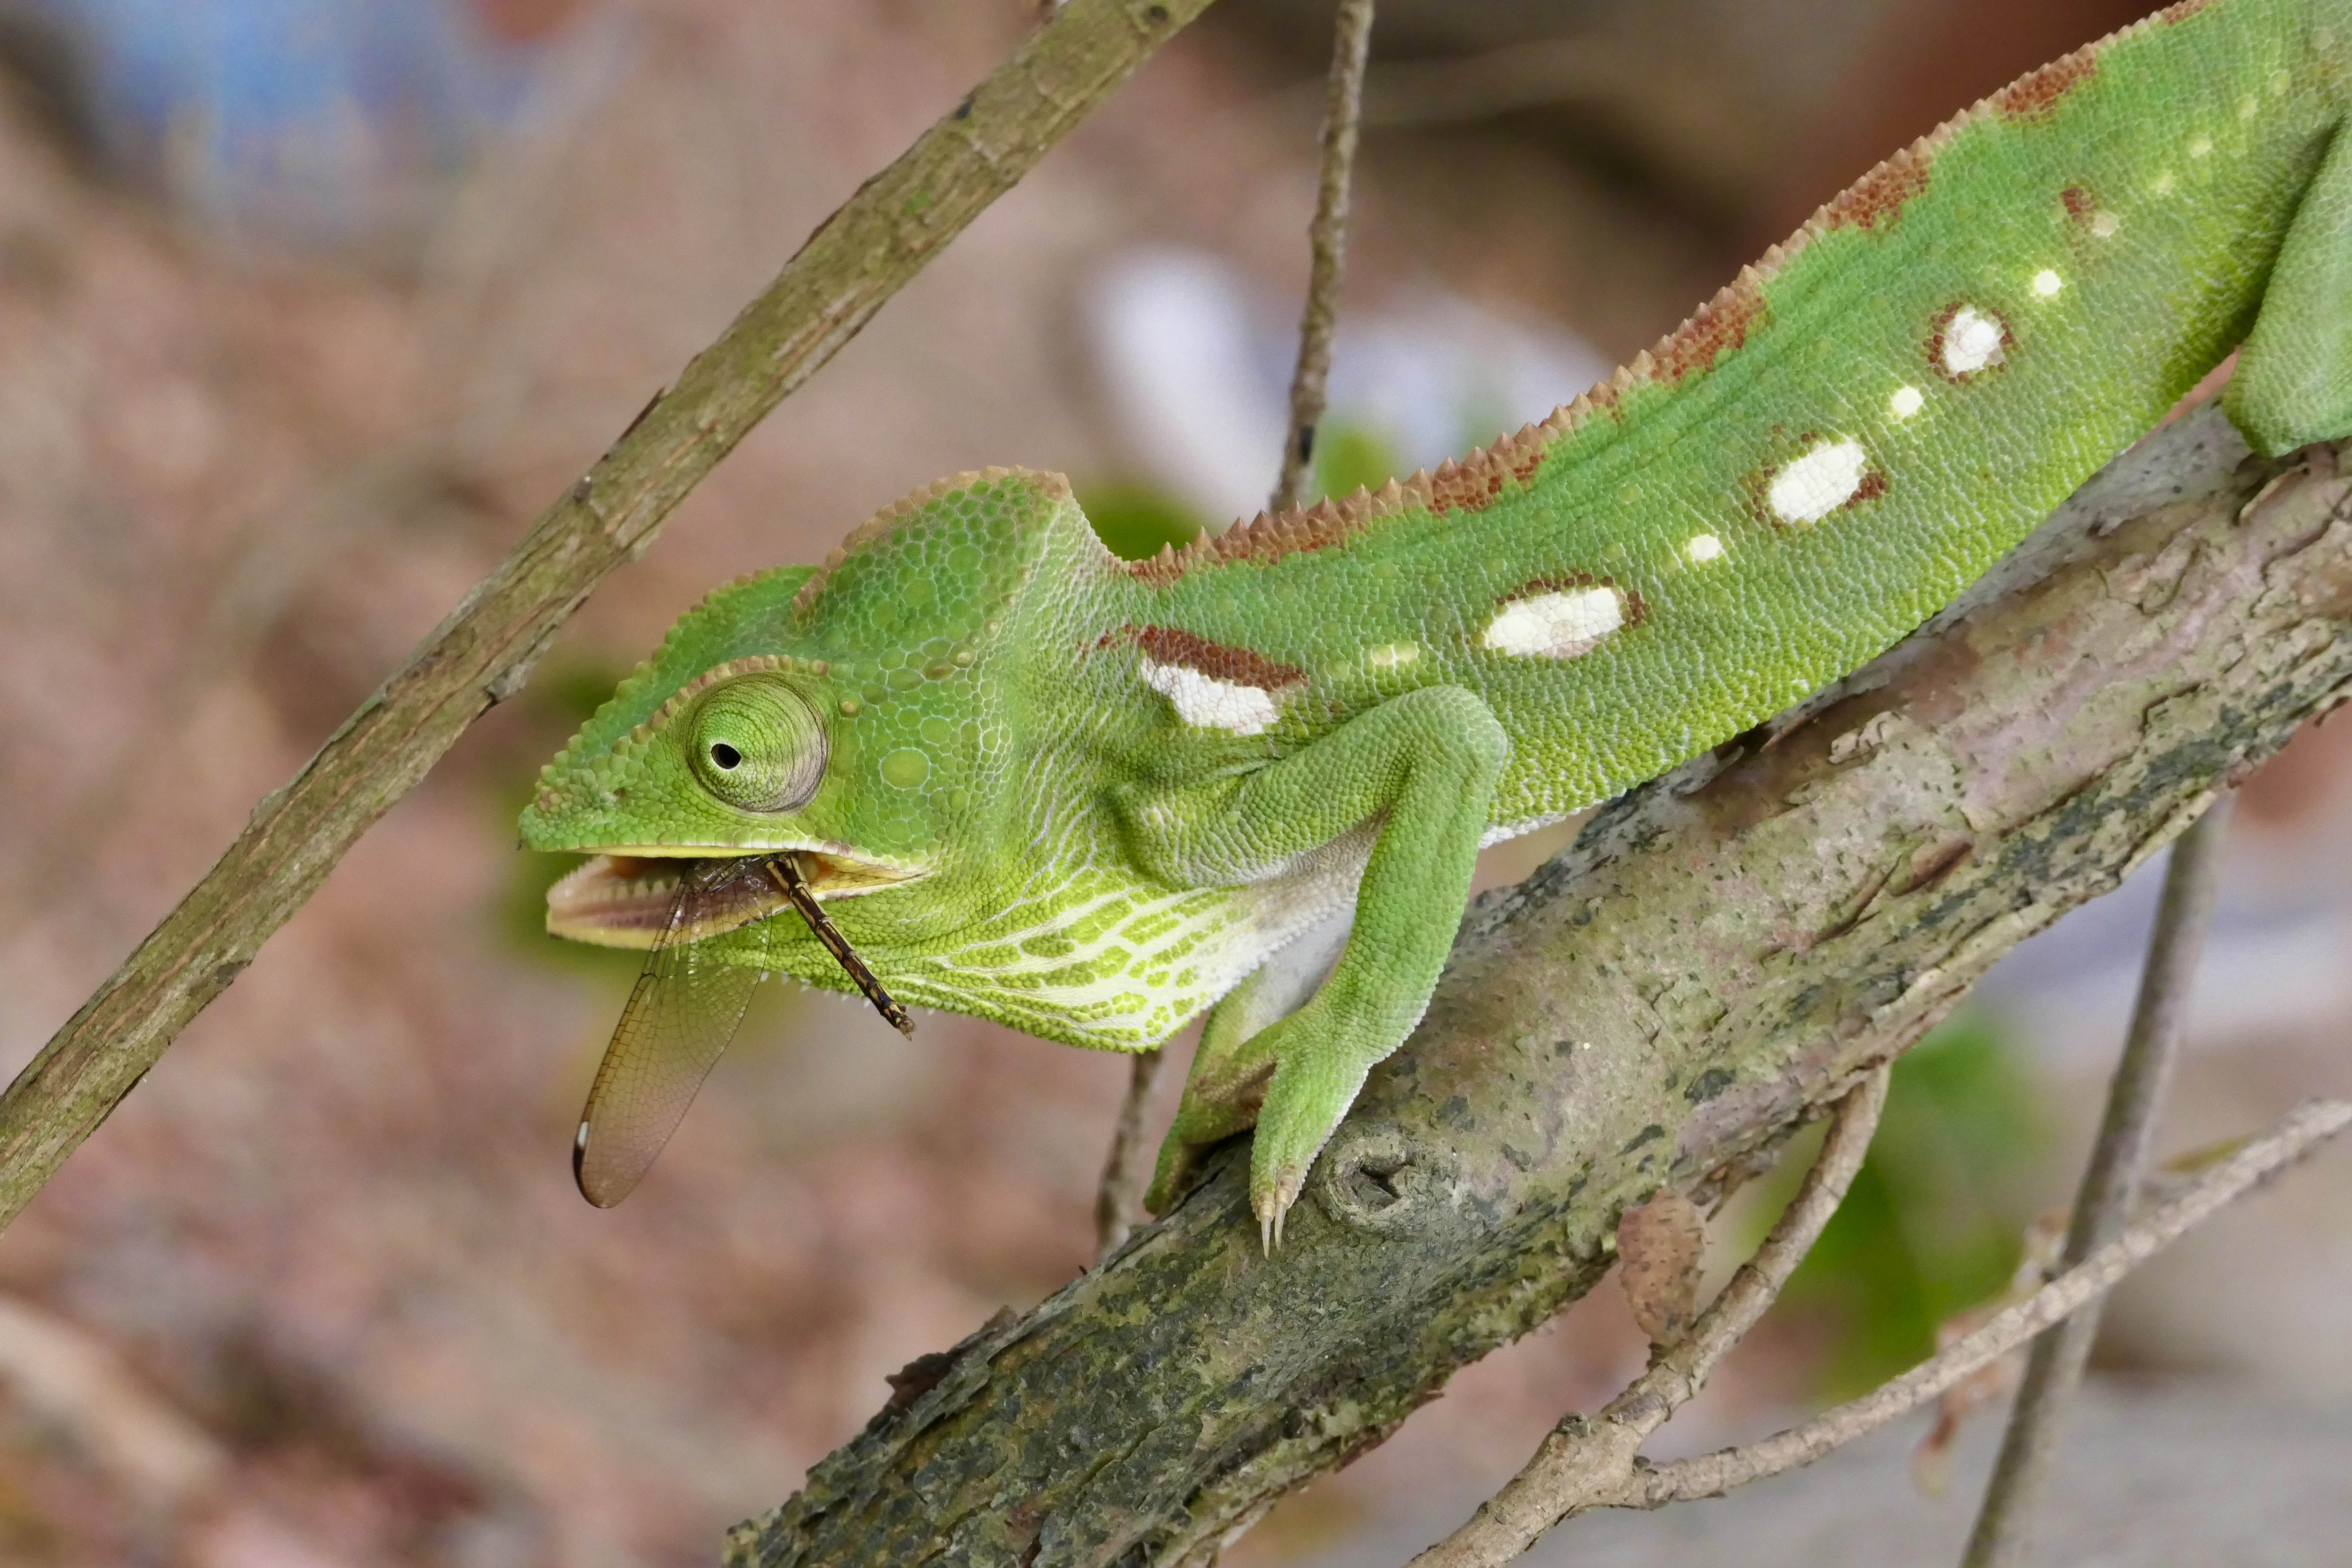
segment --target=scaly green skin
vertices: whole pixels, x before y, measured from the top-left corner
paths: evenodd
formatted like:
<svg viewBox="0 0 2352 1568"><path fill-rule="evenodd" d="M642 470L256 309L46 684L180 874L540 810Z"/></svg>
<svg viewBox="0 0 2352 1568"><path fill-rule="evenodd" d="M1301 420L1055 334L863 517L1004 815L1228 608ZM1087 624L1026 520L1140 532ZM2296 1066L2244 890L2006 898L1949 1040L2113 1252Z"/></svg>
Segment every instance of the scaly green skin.
<svg viewBox="0 0 2352 1568"><path fill-rule="evenodd" d="M809 848L837 925L903 1000L987 1016L1075 1046L1145 1049L1216 1005L1154 1189L1164 1205L1200 1148L1256 1121L1252 1191L1262 1223L1275 1224L1368 1071L1416 1022L1454 940L1476 847L1607 797L1753 725L1878 653L1955 595L2242 341L2230 412L2269 451L2352 431L2352 137L2334 140L2352 92L2352 0L2210 0L2182 5L2033 74L1879 167L1612 382L1496 447L1380 492L1258 521L1150 563L1121 564L1102 549L1058 476L997 470L950 479L880 515L817 573L791 568L724 588L691 614L550 767L521 826L534 847L658 856ZM796 810L740 810L711 793L703 694L750 680L803 696L830 744L814 798ZM844 988L835 963L788 916L705 939L714 953ZM563 935L643 946L646 926L568 911L550 923ZM814 757L782 733L745 743L772 773Z"/></svg>

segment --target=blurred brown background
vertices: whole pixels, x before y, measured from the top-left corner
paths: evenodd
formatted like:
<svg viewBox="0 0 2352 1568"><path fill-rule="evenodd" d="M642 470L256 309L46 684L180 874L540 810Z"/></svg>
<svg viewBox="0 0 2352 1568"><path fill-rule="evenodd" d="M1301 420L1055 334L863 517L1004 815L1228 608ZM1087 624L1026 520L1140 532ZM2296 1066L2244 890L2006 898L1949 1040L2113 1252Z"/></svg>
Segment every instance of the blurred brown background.
<svg viewBox="0 0 2352 1568"><path fill-rule="evenodd" d="M1272 481L1305 247L1328 4L1226 0L984 218L705 485L645 561L604 586L533 678L373 834L0 1243L0 1563L255 1567L694 1563L880 1406L887 1373L1088 1264L1094 1182L1128 1065L940 1016L909 1044L858 1007L772 988L646 1187L611 1214L578 1200L566 1164L572 1120L634 967L535 933L551 862L515 851L512 819L545 756L702 590L748 569L817 557L866 513L940 474L997 461L1064 470L1130 544L1245 510ZM1034 0L447 0L429 30L404 0L319 2L289 46L281 4L0 2L0 1068L19 1068L278 784L838 201L961 96L1035 20ZM2131 19L2132 0L1383 0L1327 477L1341 485L1435 459L1545 411L1644 344L1870 162L2013 74ZM2145 879L2009 964L1987 1009L1908 1066L1872 1173L1806 1285L1675 1431L1679 1447L1747 1432L1922 1353L1937 1322L2005 1280L2024 1224L2070 1187L2153 901ZM2251 786L2171 1147L2248 1127L2302 1093L2351 1089L2352 904L2341 884L2352 791L2343 726L2307 736ZM2120 1300L2102 1356L2158 1405L2085 1419L2086 1444L2168 1431L2164 1388L2323 1450L2352 1429L2351 1242L2343 1170L2317 1172L2188 1245ZM1229 1563L1399 1563L1515 1467L1560 1412L1606 1397L1643 1352L1612 1290L1467 1373L1386 1449L1286 1505ZM1966 1526L1967 1485L1938 1505L1910 1498L1897 1448L1873 1499L1893 1540ZM1612 1521L1607 1562L1741 1560ZM1489 881L1522 874L1556 840L1497 851ZM1733 1252L1761 1226L1759 1195L1716 1228Z"/></svg>

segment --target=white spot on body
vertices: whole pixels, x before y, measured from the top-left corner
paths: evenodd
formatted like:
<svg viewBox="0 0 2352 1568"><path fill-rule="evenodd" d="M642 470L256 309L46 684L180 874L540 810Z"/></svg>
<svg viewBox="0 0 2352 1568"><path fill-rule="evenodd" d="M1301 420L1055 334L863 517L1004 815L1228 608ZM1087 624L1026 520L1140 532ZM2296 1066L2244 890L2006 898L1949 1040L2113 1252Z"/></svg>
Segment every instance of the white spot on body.
<svg viewBox="0 0 2352 1568"><path fill-rule="evenodd" d="M2188 150L2190 157L2194 159L2200 159L2209 155L2212 152L2213 144L2210 138L2200 136L2190 143Z"/></svg>
<svg viewBox="0 0 2352 1568"><path fill-rule="evenodd" d="M2105 239L2113 237L2120 226L2119 218L2115 213L2102 210L2095 214L2089 225L2091 234L2096 238Z"/></svg>
<svg viewBox="0 0 2352 1568"><path fill-rule="evenodd" d="M1690 539L1684 547L1688 559L1695 563L1705 563L1719 559L1725 552L1725 547L1717 536L1708 533L1701 533Z"/></svg>
<svg viewBox="0 0 2352 1568"><path fill-rule="evenodd" d="M2260 109L2258 98L2250 95L2242 100L2238 110L2238 117L2242 121L2249 121L2254 119Z"/></svg>
<svg viewBox="0 0 2352 1568"><path fill-rule="evenodd" d="M2160 196L2169 195L2175 187L2176 180L2174 173L2168 169L2159 173L2152 182L2149 188L2153 194Z"/></svg>
<svg viewBox="0 0 2352 1568"><path fill-rule="evenodd" d="M1862 487L1866 468L1866 456L1860 443L1850 440L1825 440L1780 469L1768 487L1767 500L1776 517L1785 523L1803 525L1817 522L1846 505Z"/></svg>
<svg viewBox="0 0 2352 1568"><path fill-rule="evenodd" d="M2032 289L2036 295L2044 298L2055 297L2063 288L2063 280L2055 270L2045 268L2036 273L2032 282Z"/></svg>
<svg viewBox="0 0 2352 1568"><path fill-rule="evenodd" d="M1218 679L1184 666L1160 663L1144 655L1138 661L1142 681L1169 699L1181 721L1195 727L1218 729L1242 737L1260 733L1275 722L1277 713L1272 696L1263 689Z"/></svg>
<svg viewBox="0 0 2352 1568"><path fill-rule="evenodd" d="M1509 603L1493 618L1482 640L1487 649L1514 656L1570 658L1588 652L1624 625L1624 602L1616 589L1604 585L1559 592L1547 592Z"/></svg>
<svg viewBox="0 0 2352 1568"><path fill-rule="evenodd" d="M1906 385L1896 390L1890 398L1889 407L1892 416L1898 421L1906 420L1919 412L1924 405L1924 396L1918 388Z"/></svg>
<svg viewBox="0 0 2352 1568"><path fill-rule="evenodd" d="M1377 669L1393 669L1417 662L1422 658L1422 649L1417 643L1402 642L1374 647L1364 655L1366 665Z"/></svg>
<svg viewBox="0 0 2352 1568"><path fill-rule="evenodd" d="M2003 361L2005 331L1999 318L1964 305L1953 314L1943 331L1941 355L1945 370L1954 377L1970 375L2000 363Z"/></svg>

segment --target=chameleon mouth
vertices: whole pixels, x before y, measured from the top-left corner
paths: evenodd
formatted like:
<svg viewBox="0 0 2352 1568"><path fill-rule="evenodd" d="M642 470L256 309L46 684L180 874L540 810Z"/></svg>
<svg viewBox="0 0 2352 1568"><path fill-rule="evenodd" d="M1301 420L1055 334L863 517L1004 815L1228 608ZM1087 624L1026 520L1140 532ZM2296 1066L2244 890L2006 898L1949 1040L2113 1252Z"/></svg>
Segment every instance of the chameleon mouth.
<svg viewBox="0 0 2352 1568"><path fill-rule="evenodd" d="M680 884L700 866L741 856L692 857L667 851L642 855L625 851L596 854L548 889L546 928L551 935L591 944L643 951L652 948L677 910ZM692 942L732 931L774 915L791 905L782 889L764 879L734 877L693 900L687 921L672 940ZM790 851L810 889L819 900L854 896L913 879L910 874L819 850Z"/></svg>

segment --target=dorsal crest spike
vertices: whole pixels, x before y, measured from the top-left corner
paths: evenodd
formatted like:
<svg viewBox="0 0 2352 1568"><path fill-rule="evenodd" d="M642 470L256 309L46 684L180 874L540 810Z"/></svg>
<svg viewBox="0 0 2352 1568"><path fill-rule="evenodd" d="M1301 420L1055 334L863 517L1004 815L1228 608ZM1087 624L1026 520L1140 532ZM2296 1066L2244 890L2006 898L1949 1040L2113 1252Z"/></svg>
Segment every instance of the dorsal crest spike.
<svg viewBox="0 0 2352 1568"><path fill-rule="evenodd" d="M1173 583L1196 567L1244 561L1268 565L1286 557L1339 545L1369 528L1418 510L1441 518L1455 512L1475 512L1528 483L1552 439L1571 427L1570 420L1559 410L1549 417L1525 426L1484 447L1442 463L1434 473L1422 468L1402 479L1390 479L1376 490L1362 486L1347 495L1275 513L1263 513L1222 533L1199 537L1180 551L1126 565L1129 575L1157 586Z"/></svg>

